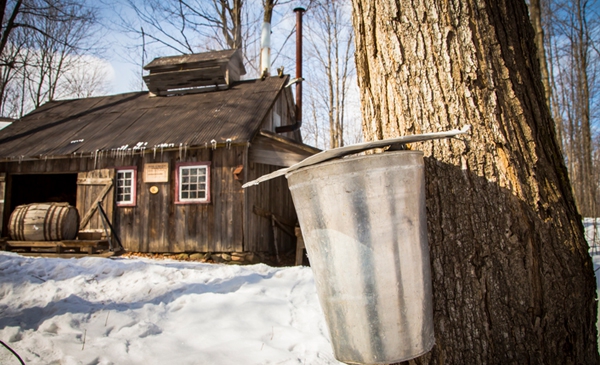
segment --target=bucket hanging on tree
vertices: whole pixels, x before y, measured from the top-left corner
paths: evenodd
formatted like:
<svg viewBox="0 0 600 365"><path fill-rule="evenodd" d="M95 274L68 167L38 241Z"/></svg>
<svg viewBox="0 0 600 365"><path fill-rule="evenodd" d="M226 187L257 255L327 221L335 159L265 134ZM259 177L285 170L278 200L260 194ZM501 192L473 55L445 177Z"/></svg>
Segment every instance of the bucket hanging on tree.
<svg viewBox="0 0 600 365"><path fill-rule="evenodd" d="M412 359L430 351L435 342L434 333L431 275L426 222L424 161L422 152L405 150L335 159L351 153L388 146L399 147L404 144L440 138L447 138L469 131L467 126L461 130L410 136L343 147L316 154L291 167L273 172L243 186L248 187L285 173L292 196L313 272L318 295L330 333L335 357L342 362L357 364L388 364Z"/></svg>
<svg viewBox="0 0 600 365"><path fill-rule="evenodd" d="M314 276L320 302L326 318L336 358L342 362L365 364L385 364L399 362L419 356L431 350L435 342L434 335L431 282L426 222L423 153L418 151L398 151L336 160L301 169L286 175L298 216Z"/></svg>

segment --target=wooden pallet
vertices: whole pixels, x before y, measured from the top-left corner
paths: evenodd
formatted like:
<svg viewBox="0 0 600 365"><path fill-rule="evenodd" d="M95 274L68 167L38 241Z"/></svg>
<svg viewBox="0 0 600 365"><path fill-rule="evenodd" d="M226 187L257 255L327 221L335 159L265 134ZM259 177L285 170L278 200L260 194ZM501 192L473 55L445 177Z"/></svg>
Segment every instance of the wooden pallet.
<svg viewBox="0 0 600 365"><path fill-rule="evenodd" d="M109 245L107 240L75 240L53 241L16 241L8 240L2 242L2 249L8 251L14 252L30 256L39 255L43 254L48 257L64 257L68 256L73 257L92 255L104 256L109 253L111 257L114 252L109 251ZM52 256L47 256L48 253Z"/></svg>
<svg viewBox="0 0 600 365"><path fill-rule="evenodd" d="M30 252L14 252L22 256L40 257L47 258L60 258L67 259L72 258L95 257L99 257L106 258L120 254L116 252L108 251L107 252L99 253L91 255L86 253L63 253L59 254L55 253Z"/></svg>

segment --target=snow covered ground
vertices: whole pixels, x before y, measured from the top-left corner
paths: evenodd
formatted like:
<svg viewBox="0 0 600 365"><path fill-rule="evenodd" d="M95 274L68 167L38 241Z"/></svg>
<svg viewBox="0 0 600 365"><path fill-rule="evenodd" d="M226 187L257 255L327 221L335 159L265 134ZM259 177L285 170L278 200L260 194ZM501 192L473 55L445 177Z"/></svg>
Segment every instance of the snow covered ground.
<svg viewBox="0 0 600 365"><path fill-rule="evenodd" d="M274 268L265 265L239 266L218 265L167 260L86 258L82 259L59 259L31 258L0 252L0 338L18 353L28 365L43 364L339 364L334 358L322 312L317 299L312 272L308 267ZM19 364L18 359L0 344L0 364Z"/></svg>
<svg viewBox="0 0 600 365"><path fill-rule="evenodd" d="M583 221L585 231L586 239L590 246L590 254L592 258L593 263L596 276L597 294L597 298L600 298L600 218L592 219L594 218L585 218ZM597 327L600 333L600 302L598 302L598 311L599 315L597 321ZM598 338L599 349L600 347L600 338Z"/></svg>
<svg viewBox="0 0 600 365"><path fill-rule="evenodd" d="M145 364L217 364L341 364L334 359L323 315L317 299L312 272L308 267L275 268L264 265L242 266L218 265L167 260L86 258L82 259L52 259L24 257L0 251L0 338L18 353L28 365L43 364ZM593 220L585 220L586 234L592 246L594 268L600 267L600 228L595 234ZM19 364L18 359L0 345L0 365Z"/></svg>

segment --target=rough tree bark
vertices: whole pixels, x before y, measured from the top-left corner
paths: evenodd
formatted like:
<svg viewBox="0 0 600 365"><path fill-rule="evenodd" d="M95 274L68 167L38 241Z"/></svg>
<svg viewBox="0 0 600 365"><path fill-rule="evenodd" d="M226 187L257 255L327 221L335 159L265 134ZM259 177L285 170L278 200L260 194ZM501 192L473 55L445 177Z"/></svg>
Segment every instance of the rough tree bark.
<svg viewBox="0 0 600 365"><path fill-rule="evenodd" d="M432 351L414 362L438 364L590 364L599 362L596 335L595 279L580 217L577 212L542 86L533 33L524 0L353 0L357 72L361 94L364 130L366 139L378 139L407 134L445 130L471 123L473 131L466 142L451 140L424 143L417 146L426 156L428 226L433 276L436 345Z"/></svg>

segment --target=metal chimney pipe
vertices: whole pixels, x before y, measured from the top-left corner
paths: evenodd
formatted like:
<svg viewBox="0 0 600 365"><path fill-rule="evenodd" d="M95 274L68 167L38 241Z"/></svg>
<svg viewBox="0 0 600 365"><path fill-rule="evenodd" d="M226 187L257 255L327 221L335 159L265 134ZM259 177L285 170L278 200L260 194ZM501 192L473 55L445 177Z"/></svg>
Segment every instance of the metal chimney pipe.
<svg viewBox="0 0 600 365"><path fill-rule="evenodd" d="M301 127L302 123L302 47L302 18L306 9L302 7L298 7L293 10L296 14L296 19L297 23L296 28L296 100L296 123L289 125L278 127L276 129L276 133L282 133L296 131Z"/></svg>
<svg viewBox="0 0 600 365"><path fill-rule="evenodd" d="M271 33L271 23L265 21L262 26L261 37L261 43L260 66L260 73L261 77L270 76L270 51L271 43L270 39Z"/></svg>

